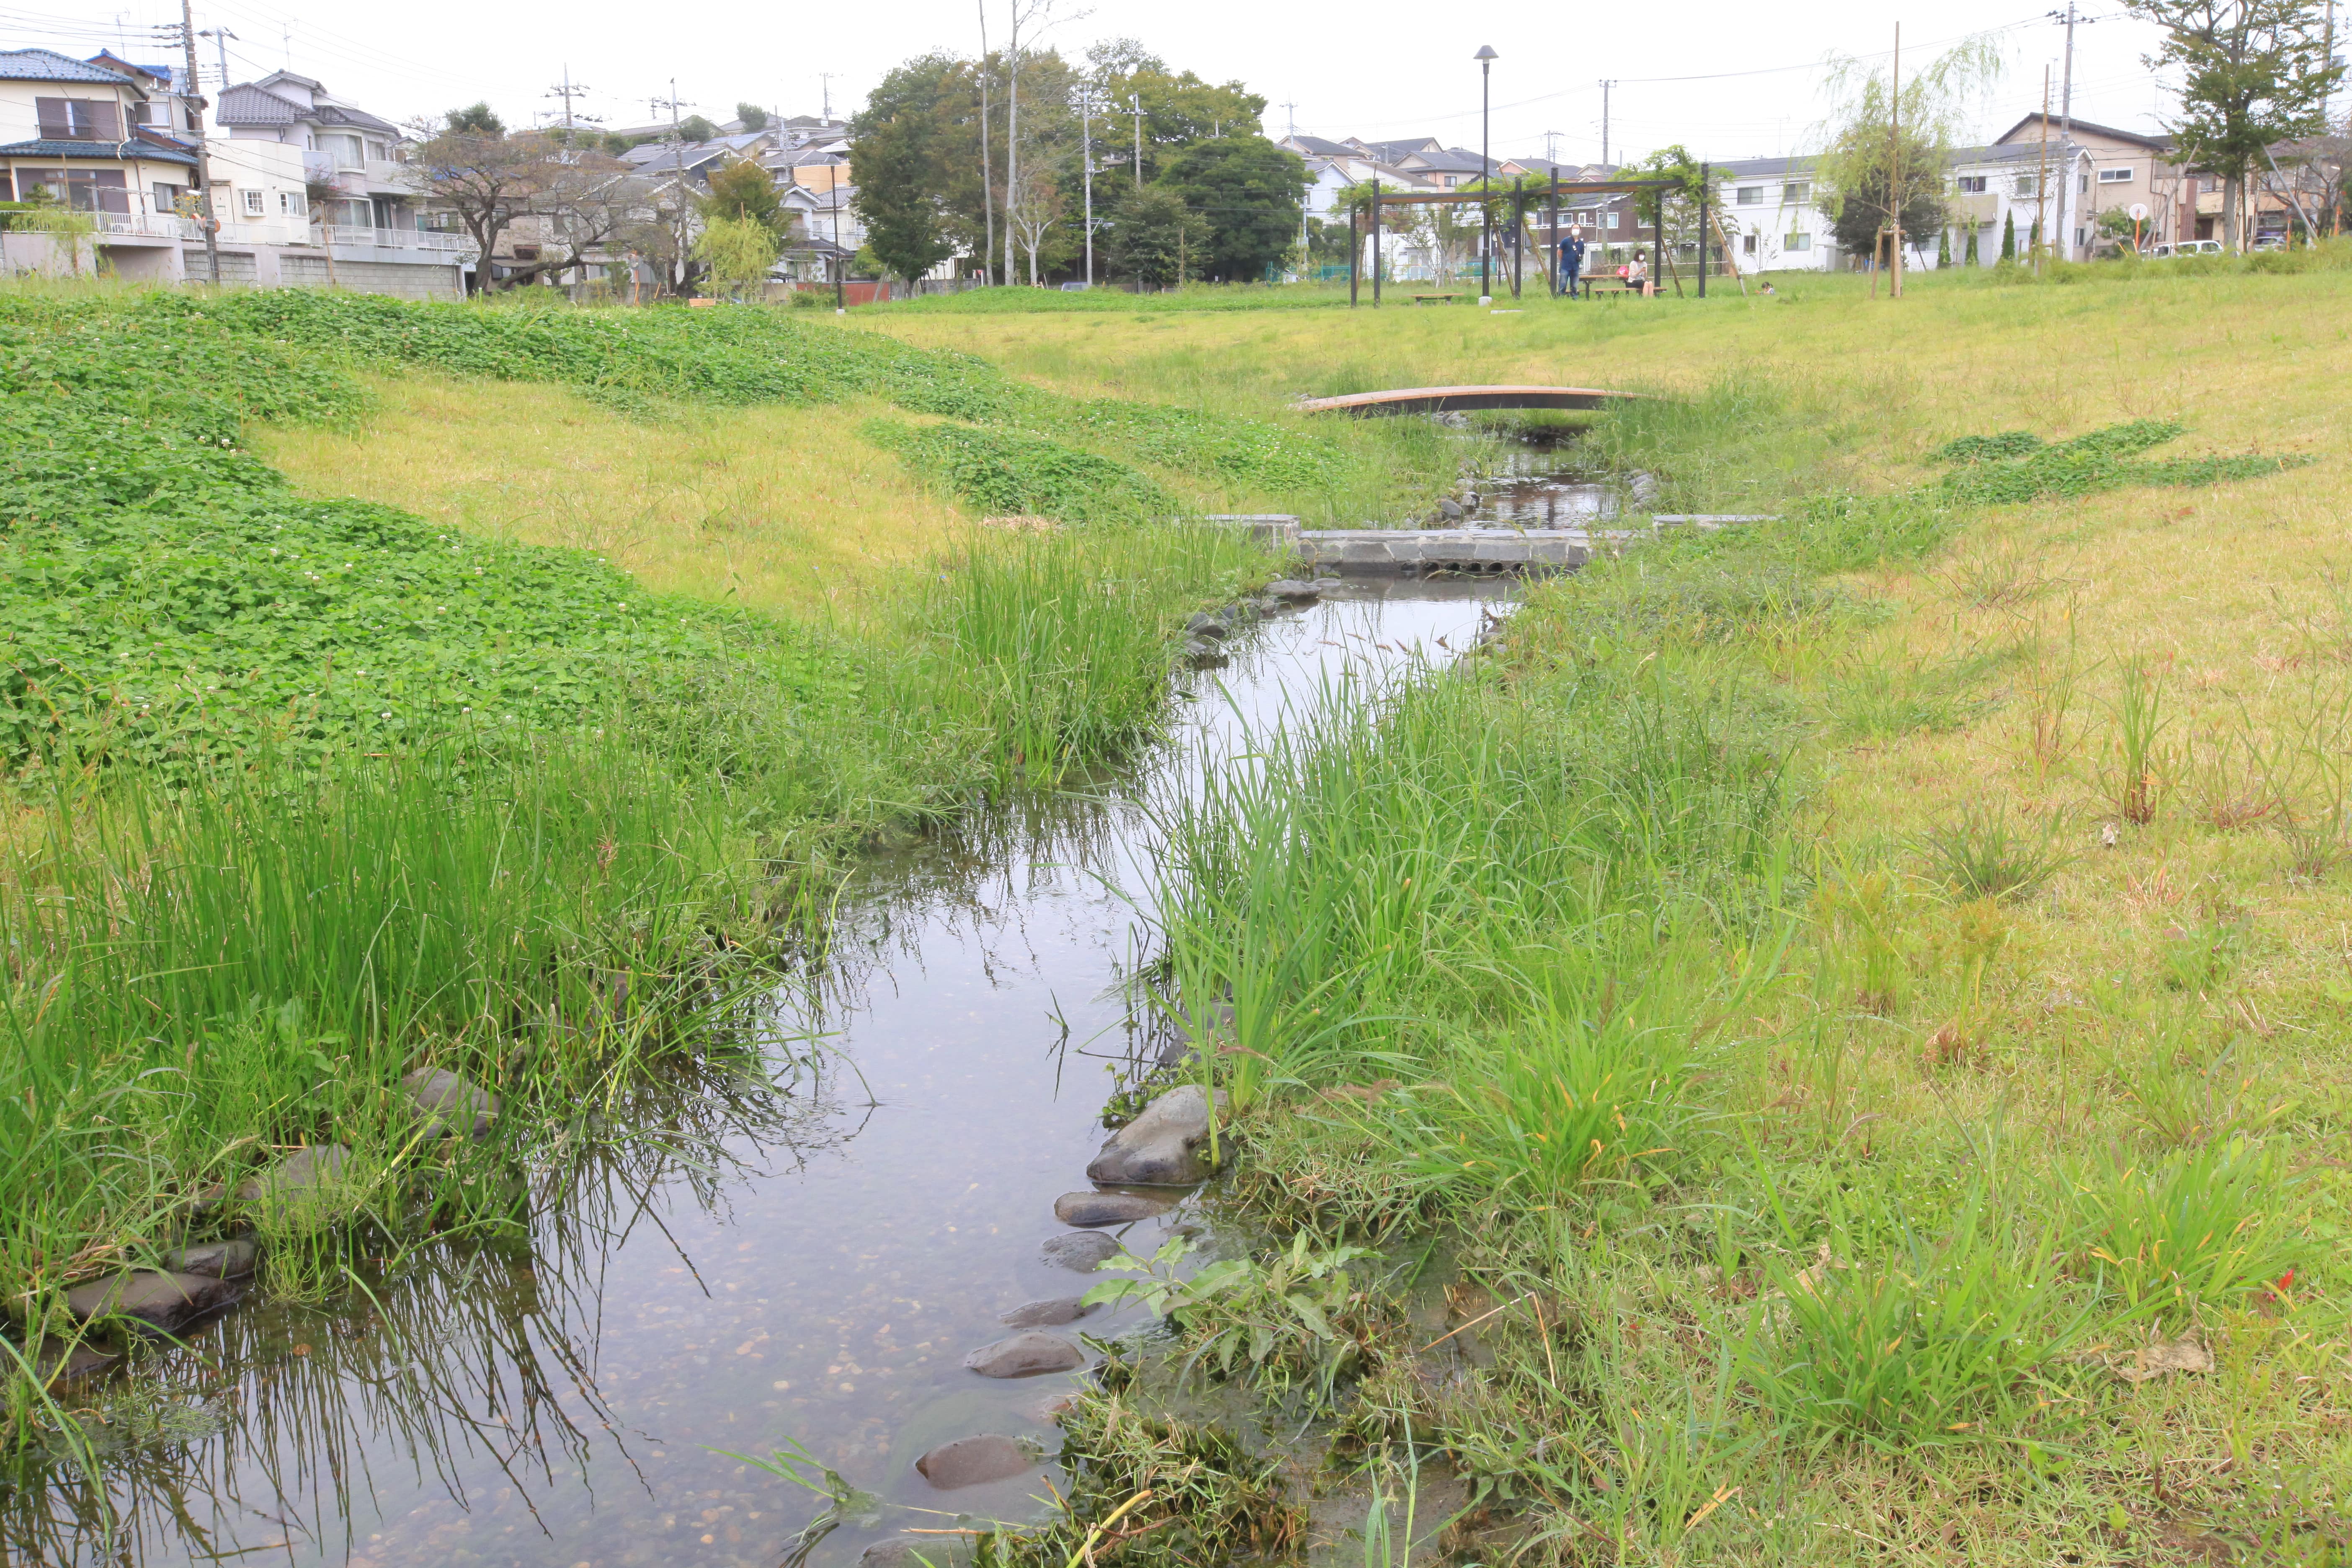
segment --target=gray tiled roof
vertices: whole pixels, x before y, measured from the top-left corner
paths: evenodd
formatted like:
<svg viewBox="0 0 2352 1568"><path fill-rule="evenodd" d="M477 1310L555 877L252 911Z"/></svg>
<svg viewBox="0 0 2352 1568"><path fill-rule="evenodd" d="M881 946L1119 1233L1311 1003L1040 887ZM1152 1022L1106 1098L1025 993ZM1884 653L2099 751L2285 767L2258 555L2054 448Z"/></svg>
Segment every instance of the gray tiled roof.
<svg viewBox="0 0 2352 1568"><path fill-rule="evenodd" d="M216 117L221 125L264 127L286 126L308 121L322 125L346 126L399 136L398 127L367 112L331 101L321 101L309 108L252 82L227 87L221 94Z"/></svg>
<svg viewBox="0 0 2352 1568"><path fill-rule="evenodd" d="M69 81L123 86L129 79L118 71L93 65L47 49L29 48L17 50L0 51L0 79Z"/></svg>
<svg viewBox="0 0 2352 1568"><path fill-rule="evenodd" d="M168 148L138 138L123 142L37 139L0 145L0 157L20 158L100 159L124 161L136 160L181 163L193 166L195 161L193 153Z"/></svg>

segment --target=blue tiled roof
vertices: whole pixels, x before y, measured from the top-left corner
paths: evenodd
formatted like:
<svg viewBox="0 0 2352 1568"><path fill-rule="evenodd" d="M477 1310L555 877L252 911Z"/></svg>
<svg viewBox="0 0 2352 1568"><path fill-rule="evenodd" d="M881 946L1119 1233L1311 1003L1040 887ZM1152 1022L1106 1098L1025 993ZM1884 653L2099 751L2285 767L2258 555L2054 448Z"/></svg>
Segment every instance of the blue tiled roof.
<svg viewBox="0 0 2352 1568"><path fill-rule="evenodd" d="M0 51L0 79L73 81L123 86L129 79L118 71L96 66L47 49L31 48Z"/></svg>
<svg viewBox="0 0 2352 1568"><path fill-rule="evenodd" d="M40 139L0 145L0 157L21 159L102 159L119 161L137 160L179 163L193 167L196 162L193 153L163 147L142 139L124 142L90 142Z"/></svg>

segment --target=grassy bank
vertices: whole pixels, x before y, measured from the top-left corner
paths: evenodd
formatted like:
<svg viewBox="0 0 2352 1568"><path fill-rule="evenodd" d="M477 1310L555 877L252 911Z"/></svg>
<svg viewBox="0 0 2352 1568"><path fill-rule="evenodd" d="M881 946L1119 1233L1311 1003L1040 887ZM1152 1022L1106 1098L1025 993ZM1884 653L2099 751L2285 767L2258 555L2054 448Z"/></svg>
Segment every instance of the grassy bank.
<svg viewBox="0 0 2352 1568"><path fill-rule="evenodd" d="M419 1186L398 1163L419 1152L393 1085L415 1067L455 1068L508 1097L498 1169L557 1123L579 1123L666 1060L765 1047L741 1001L809 933L840 858L873 832L961 810L987 791L1120 754L1157 728L1182 617L1261 581L1272 566L1228 531L1192 523L1143 471L1044 434L1027 393L980 362L792 322L780 312L561 312L415 307L351 297L28 291L0 297L3 738L14 780L0 912L9 945L0 1100L0 1287L20 1328L58 1328L61 1289L204 1231L186 1201L310 1144L342 1142L357 1163L329 1218L367 1215L389 1232L496 1218L470 1156ZM749 595L656 518L645 538L667 557L649 585L612 553L530 542L528 528L433 521L400 509L397 482L360 480L308 496L255 454L271 442L368 442L384 397L418 390L361 374L406 363L456 401L530 392L581 410L614 459L703 418L884 420L909 433L898 489L939 517L889 590L793 616L790 594ZM1187 461L1210 450L1290 451L1286 433L1144 410L1130 419ZM969 492L1055 515L1055 529L992 532L956 505ZM274 1289L320 1289L317 1257L281 1247ZM947 431L979 455L927 458Z"/></svg>
<svg viewBox="0 0 2352 1568"><path fill-rule="evenodd" d="M1232 1373L1297 1403L1335 1367L1333 1454L1393 1499L1450 1475L1444 1547L1466 1562L2340 1561L2352 1395L2345 1253L2352 1068L2341 1046L2347 918L2342 543L2347 417L2326 378L2352 276L2124 269L2037 286L1921 285L1897 308L1832 280L1677 313L1564 306L1514 318L1211 319L1216 347L1049 316L1010 354L1069 390L1227 387L1234 400L1442 379L1602 383L1621 365L1688 397L1601 425L1591 449L1661 475L1676 510L1780 511L1780 524L1645 549L1533 595L1499 650L1372 715L1335 712L1221 785L1181 827L1166 930L1170 990L1214 1037L1241 1142L1240 1219L1271 1233L1253 1265L1172 1304L1190 1345L1235 1343ZM1434 1241L1463 1274L1434 1317L1402 1285ZM921 341L995 344L993 320L890 323ZM1294 1237L1350 1284L1298 1295ZM1403 1267L1331 1250L1370 1241Z"/></svg>

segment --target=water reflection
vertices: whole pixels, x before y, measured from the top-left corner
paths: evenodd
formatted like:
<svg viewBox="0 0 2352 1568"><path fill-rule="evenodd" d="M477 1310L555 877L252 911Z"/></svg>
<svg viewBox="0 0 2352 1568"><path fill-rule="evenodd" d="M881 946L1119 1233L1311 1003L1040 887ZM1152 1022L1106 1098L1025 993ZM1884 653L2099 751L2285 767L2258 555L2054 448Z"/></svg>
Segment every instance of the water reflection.
<svg viewBox="0 0 2352 1568"><path fill-rule="evenodd" d="M365 1287L330 1309L268 1304L236 1311L84 1396L108 1411L102 1487L121 1533L109 1552L99 1495L68 1466L0 1489L0 1550L10 1563L164 1564L251 1557L300 1563L774 1564L819 1502L739 1459L791 1436L887 1504L877 1523L828 1535L810 1561L846 1564L878 1533L1038 1514L1047 1470L945 1493L916 1476L912 1460L938 1442L990 1430L1055 1444L1046 1410L1070 1375L992 1383L963 1369L964 1352L1004 1335L999 1314L1028 1300L1078 1294L1089 1281L1042 1259L1055 1196L1081 1186L1113 1070L1150 1058L1160 1043L1129 1006L1125 984L1150 946L1136 912L1148 900L1155 803L1191 788L1207 760L1280 717L1285 700L1344 669L1380 670L1466 646L1496 589L1441 583L1344 584L1329 602L1254 632L1224 668L1187 673L1171 740L1131 769L1054 795L1013 798L934 839L873 858L845 895L822 964L773 997L767 1023L779 1041L823 1041L827 1055L780 1047L773 1079L714 1074L646 1090L611 1120L537 1157L522 1234L510 1244L450 1240L363 1274ZM1128 1239L1145 1251L1190 1212L1181 1205Z"/></svg>

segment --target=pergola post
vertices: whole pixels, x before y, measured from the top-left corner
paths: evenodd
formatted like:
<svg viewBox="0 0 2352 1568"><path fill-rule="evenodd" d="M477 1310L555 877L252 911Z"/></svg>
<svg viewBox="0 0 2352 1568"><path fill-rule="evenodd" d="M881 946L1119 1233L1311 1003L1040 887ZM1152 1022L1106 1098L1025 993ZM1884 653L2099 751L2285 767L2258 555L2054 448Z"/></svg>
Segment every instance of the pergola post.
<svg viewBox="0 0 2352 1568"><path fill-rule="evenodd" d="M1548 241L1544 259L1546 265L1549 292L1555 298L1559 294L1559 248L1562 242L1559 228L1559 178L1556 165L1548 167L1549 183L1548 205Z"/></svg>
<svg viewBox="0 0 2352 1568"><path fill-rule="evenodd" d="M1698 201L1697 226L1698 230L1698 274L1696 292L1699 299L1706 299L1707 281L1707 228L1708 199L1711 190L1711 164L1702 162Z"/></svg>
<svg viewBox="0 0 2352 1568"><path fill-rule="evenodd" d="M1358 305L1360 240L1360 214L1351 206L1349 216L1350 241L1349 268L1349 299L1351 310Z"/></svg>
<svg viewBox="0 0 2352 1568"><path fill-rule="evenodd" d="M1376 309L1381 305L1382 289L1381 241L1381 191L1376 174L1371 181L1371 256L1373 304Z"/></svg>

